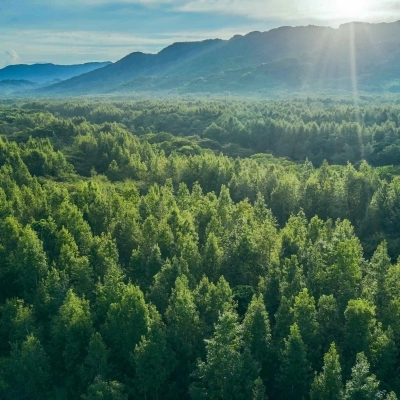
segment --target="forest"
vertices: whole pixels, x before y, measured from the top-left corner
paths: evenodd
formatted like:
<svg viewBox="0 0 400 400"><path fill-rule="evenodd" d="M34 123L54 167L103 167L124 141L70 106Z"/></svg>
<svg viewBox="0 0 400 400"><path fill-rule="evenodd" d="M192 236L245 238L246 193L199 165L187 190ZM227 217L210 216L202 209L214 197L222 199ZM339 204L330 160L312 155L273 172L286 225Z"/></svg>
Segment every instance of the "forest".
<svg viewBox="0 0 400 400"><path fill-rule="evenodd" d="M311 97L294 100L265 100L198 98L130 101L122 100L56 100L0 102L0 400L92 400L171 399L212 400L396 400L400 390L400 100L362 98L356 106L349 98Z"/></svg>

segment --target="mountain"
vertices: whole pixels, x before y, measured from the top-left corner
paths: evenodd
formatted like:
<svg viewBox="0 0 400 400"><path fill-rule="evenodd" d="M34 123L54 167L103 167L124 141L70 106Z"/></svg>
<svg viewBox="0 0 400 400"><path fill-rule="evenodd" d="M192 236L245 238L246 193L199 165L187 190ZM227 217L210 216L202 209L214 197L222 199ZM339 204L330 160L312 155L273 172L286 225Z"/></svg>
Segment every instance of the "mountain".
<svg viewBox="0 0 400 400"><path fill-rule="evenodd" d="M48 87L41 90L42 93L59 95L71 94L131 93L143 91L161 91L185 93L203 92L264 93L277 90L355 90L376 91L397 90L400 86L400 21L392 23L369 24L355 22L342 25L338 28L312 26L300 27L283 27L265 32L252 32L243 36L237 35L229 40L214 39L197 42L175 43L156 54L132 53L115 63Z"/></svg>
<svg viewBox="0 0 400 400"><path fill-rule="evenodd" d="M39 86L34 82L29 81L25 80L12 80L6 79L8 80L1 80L0 83L0 94L5 95L7 95L28 90L31 90Z"/></svg>
<svg viewBox="0 0 400 400"><path fill-rule="evenodd" d="M25 64L14 65L10 65L0 70L0 81L7 80L27 80L41 84L57 80L65 80L109 65L112 62L94 62L85 64L71 65L40 64L27 65Z"/></svg>

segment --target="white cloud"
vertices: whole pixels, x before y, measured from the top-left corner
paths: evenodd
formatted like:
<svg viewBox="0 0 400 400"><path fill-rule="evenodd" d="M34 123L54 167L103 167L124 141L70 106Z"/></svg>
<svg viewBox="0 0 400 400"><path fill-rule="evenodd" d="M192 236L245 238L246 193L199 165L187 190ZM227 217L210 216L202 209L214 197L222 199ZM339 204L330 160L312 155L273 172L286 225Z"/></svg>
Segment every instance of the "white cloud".
<svg viewBox="0 0 400 400"><path fill-rule="evenodd" d="M16 64L20 59L19 55L18 54L15 50L11 49L7 49L4 53L6 57L6 64Z"/></svg>
<svg viewBox="0 0 400 400"><path fill-rule="evenodd" d="M120 32L74 31L21 30L11 31L5 33L0 32L0 64L5 62L10 63L19 59L17 52L21 55L21 63L50 62L60 64L68 64L92 61L116 61L130 53L136 51L155 53L175 42L202 40L212 38L228 39L237 33L246 33L251 30L249 26L240 26L236 28L204 31L180 31L149 35L136 35ZM2 61L2 53L5 57ZM10 52L9 48L15 49Z"/></svg>
<svg viewBox="0 0 400 400"><path fill-rule="evenodd" d="M193 12L229 14L244 16L252 19L261 20L304 21L308 20L331 21L338 19L345 19L350 16L343 12L343 0L336 1L310 0L232 0L190 0L177 4L176 9L183 12ZM385 19L389 18L392 20L400 17L400 1L382 0L365 0L364 10L358 19L370 20Z"/></svg>
<svg viewBox="0 0 400 400"><path fill-rule="evenodd" d="M213 38L229 38L238 32L238 29L246 33L250 26L244 27L206 31L179 31L168 33L161 33L145 35L138 35L121 32L93 31L59 31L37 30L21 30L1 35L3 43L18 43L27 46L38 47L47 46L58 46L72 48L78 48L80 47L98 49L99 48L107 48L114 49L130 47L132 51L139 51L143 49L154 50L160 49L177 41L186 41L199 40ZM6 50L9 57L18 57L18 54L13 50Z"/></svg>
<svg viewBox="0 0 400 400"><path fill-rule="evenodd" d="M327 21L346 18L348 15L343 14L343 4L344 0L291 0L116 0L71 0L68 2L64 0L52 0L51 3L53 5L70 7L73 2L75 7L84 6L93 6L116 3L123 4L140 4L151 7L158 6L162 6L177 12L208 13L216 13L220 14L241 16L256 20L304 21L308 19L314 20ZM365 12L363 12L359 19L372 20L387 19L394 20L400 18L400 0L361 0L365 5ZM32 0L42 4L47 3L50 0ZM336 7L339 2L341 7Z"/></svg>
<svg viewBox="0 0 400 400"><path fill-rule="evenodd" d="M191 41L215 38L227 39L236 34L243 34L256 30L264 31L282 25L307 25L311 23L336 26L347 20L335 15L334 3L338 1L342 4L347 0L162 0L51 0L52 8L67 7L78 10L75 17L79 20L61 18L52 20L48 15L48 24L43 23L26 24L19 30L13 23L1 24L5 14L0 12L0 65L20 62L24 63L49 62L69 64L90 61L115 61L134 51L140 51L154 53L177 41ZM400 0L361 0L367 5L365 15L357 20L368 20L374 22L400 19ZM117 7L118 3L139 3L148 6L149 10L137 15L134 7ZM50 0L29 0L31 5L50 6ZM136 21L145 15L146 27L145 31L140 23L136 27ZM207 30L207 26L221 26L229 24L226 28ZM86 26L81 30L67 30L73 26ZM166 12L152 12L157 5ZM99 7L95 11L96 5L109 4L109 7ZM88 6L94 9L81 11L81 7ZM192 31L188 21L195 21ZM110 14L108 9L114 9L114 4L117 11ZM81 22L90 14L85 25ZM172 27L176 32L165 32ZM149 19L155 23L147 25ZM195 13L210 14L198 16ZM185 13L193 13L189 18ZM236 18L226 18L233 14ZM218 15L225 16L218 20Z"/></svg>

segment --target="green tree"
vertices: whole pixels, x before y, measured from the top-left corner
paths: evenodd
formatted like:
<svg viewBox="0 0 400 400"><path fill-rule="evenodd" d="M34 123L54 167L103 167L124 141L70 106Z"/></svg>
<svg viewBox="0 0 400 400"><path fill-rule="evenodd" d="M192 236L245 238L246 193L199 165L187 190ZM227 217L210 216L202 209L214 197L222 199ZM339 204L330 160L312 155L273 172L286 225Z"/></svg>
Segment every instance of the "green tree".
<svg viewBox="0 0 400 400"><path fill-rule="evenodd" d="M36 232L34 231L28 226L22 232L18 242L17 248L15 252L15 263L14 267L17 273L17 282L22 286L24 295L27 300L32 300L32 296L37 292L41 279L45 277L48 267L46 255L43 249L43 245L37 236Z"/></svg>
<svg viewBox="0 0 400 400"><path fill-rule="evenodd" d="M203 277L203 278L195 289L193 294L195 303L198 310L201 324L201 332L203 337L207 339L210 338L214 330L215 325L218 321L219 315L228 308L234 308L233 293L227 281L221 276L216 284L209 281L207 277Z"/></svg>
<svg viewBox="0 0 400 400"><path fill-rule="evenodd" d="M369 369L369 365L368 361L363 353L358 353L356 359L356 363L352 370L351 380L349 380L346 384L344 399L347 400L356 400L360 399L371 400L379 400L384 398L383 393L379 389L379 381L377 381L375 375L370 374Z"/></svg>
<svg viewBox="0 0 400 400"><path fill-rule="evenodd" d="M98 282L96 286L95 292L96 296L96 301L94 305L95 315L96 321L100 324L104 323L109 309L111 304L120 302L123 296L126 289L126 285L124 283L124 279L125 277L122 271L119 267L115 266L108 270L104 277L103 282Z"/></svg>
<svg viewBox="0 0 400 400"><path fill-rule="evenodd" d="M324 357L324 364L322 372L315 376L311 389L310 394L310 400L342 400L343 396L343 387L339 357L334 343L332 343L329 350Z"/></svg>
<svg viewBox="0 0 400 400"><path fill-rule="evenodd" d="M304 397L306 397L309 391L310 369L307 357L306 347L303 342L299 328L297 324L293 324L290 328L290 334L284 342L285 346L281 356L281 364L278 379L279 392L282 399L286 399L290 398L295 400L298 399L300 400Z"/></svg>
<svg viewBox="0 0 400 400"><path fill-rule="evenodd" d="M232 311L227 311L221 314L218 324L216 326L214 336L206 343L206 362L199 361L194 376L196 380L190 387L190 392L192 399L196 400L201 399L232 399L243 400L252 398L254 383L257 378L258 370L257 364L250 358L248 352L243 352L242 329L238 322L238 318L236 313ZM262 389L258 387L258 393Z"/></svg>
<svg viewBox="0 0 400 400"><path fill-rule="evenodd" d="M34 335L28 335L25 341L20 344L13 344L10 356L6 361L5 368L5 373L6 387L3 394L3 398L12 400L17 399L37 399L39 400L48 398L50 386L50 366L49 359L40 342Z"/></svg>
<svg viewBox="0 0 400 400"><path fill-rule="evenodd" d="M96 278L104 279L104 276L112 269L117 267L118 263L118 252L115 241L109 235L102 234L100 237L96 236L94 237L92 247L90 253L89 260L91 265L93 269L93 273Z"/></svg>
<svg viewBox="0 0 400 400"><path fill-rule="evenodd" d="M183 275L177 279L169 301L168 307L165 314L167 323L167 339L169 344L176 355L178 362L173 375L173 380L176 385L176 396L184 394L189 382L189 377L195 366L195 360L199 354L200 324L199 314L195 304L193 294L189 288L189 284L187 276Z"/></svg>
<svg viewBox="0 0 400 400"><path fill-rule="evenodd" d="M169 380L170 375L174 368L175 360L174 354L167 344L165 326L161 319L161 315L154 309L151 313L151 320L147 334L142 336L141 340L136 346L134 352L135 384L139 394L149 400L153 399L157 400L162 397Z"/></svg>
<svg viewBox="0 0 400 400"><path fill-rule="evenodd" d="M303 268L299 265L298 260L296 255L292 255L290 259L285 258L284 263L282 270L282 273L280 287L280 292L282 296L285 296L290 299L298 294L305 286L305 279L303 273Z"/></svg>
<svg viewBox="0 0 400 400"><path fill-rule="evenodd" d="M184 274L188 273L187 263L181 263L175 256L172 262L168 259L166 260L161 269L154 277L153 285L150 288L147 297L147 299L156 305L157 309L160 313L164 314L167 308L168 304L168 300L177 278Z"/></svg>
<svg viewBox="0 0 400 400"><path fill-rule="evenodd" d="M307 289L303 289L294 299L294 304L292 308L293 318L299 329L304 343L306 345L309 361L315 363L319 356L319 338L318 336L319 328L317 320L317 311L316 311L314 298L310 296Z"/></svg>
<svg viewBox="0 0 400 400"><path fill-rule="evenodd" d="M220 270L223 257L223 252L218 242L216 235L212 231L207 237L203 255L202 260L202 269L205 275L213 282L217 280L220 274Z"/></svg>
<svg viewBox="0 0 400 400"><path fill-rule="evenodd" d="M248 308L243 321L243 339L253 358L261 368L261 375L265 380L268 375L272 373L270 355L271 357L271 333L269 319L262 296L254 296Z"/></svg>
<svg viewBox="0 0 400 400"><path fill-rule="evenodd" d="M321 341L322 351L327 352L331 343L336 341L341 343L343 332L343 326L340 320L338 308L336 300L332 295L327 296L323 294L318 301L318 307L317 320L319 327L319 336Z"/></svg>
<svg viewBox="0 0 400 400"><path fill-rule="evenodd" d="M293 315L291 305L291 303L284 295L281 300L281 303L275 316L275 320L276 322L273 331L273 337L275 350L278 354L284 346L284 339L288 336L290 332L290 328L293 323Z"/></svg>
<svg viewBox="0 0 400 400"><path fill-rule="evenodd" d="M254 382L253 393L252 400L267 400L268 398L265 393L265 387L261 378L259 376Z"/></svg>
<svg viewBox="0 0 400 400"><path fill-rule="evenodd" d="M363 281L363 292L364 296L374 303L377 308L377 312L378 318L382 316L384 308L387 303L387 296L385 292L385 278L391 266L391 261L388 255L386 242L382 242L378 247L372 257L367 270L367 274Z"/></svg>
<svg viewBox="0 0 400 400"><path fill-rule="evenodd" d="M46 277L40 282L37 294L35 300L35 312L41 321L46 321L47 318L55 316L62 304L70 287L70 281L65 271L60 271L54 267L49 270L49 271Z"/></svg>
<svg viewBox="0 0 400 400"><path fill-rule="evenodd" d="M363 352L367 352L370 345L372 343L374 331L376 326L375 308L372 304L365 300L359 299L354 300L350 300L344 314L346 319L345 332L345 347L348 360L353 360L357 353Z"/></svg>
<svg viewBox="0 0 400 400"><path fill-rule="evenodd" d="M348 221L337 223L334 234L335 239L331 254L329 256L329 266L326 272L325 289L325 294L333 294L337 301L340 312L345 309L350 299L357 298L360 292L362 275L361 267L362 263L362 248L359 239L355 237L353 229Z"/></svg>
<svg viewBox="0 0 400 400"><path fill-rule="evenodd" d="M394 339L393 330L389 327L388 331L383 331L379 324L373 335L372 342L368 350L368 356L371 361L372 370L376 372L377 379L381 380L381 387L386 390L390 389L394 389L398 387L397 368L397 360L398 350Z"/></svg>
<svg viewBox="0 0 400 400"><path fill-rule="evenodd" d="M81 367L81 373L82 379L87 385L94 381L96 377L103 379L107 378L110 368L108 361L110 350L106 346L99 332L96 332L91 336L87 351L87 355Z"/></svg>
<svg viewBox="0 0 400 400"><path fill-rule="evenodd" d="M35 319L33 307L25 304L23 300L17 299L9 299L1 308L0 331L1 338L0 347L2 353L7 354L10 349L11 344L19 345L25 340L27 335L38 335L37 325Z"/></svg>
<svg viewBox="0 0 400 400"><path fill-rule="evenodd" d="M128 369L130 365L131 354L134 350L136 345L140 342L142 336L147 333L149 322L149 310L144 298L144 296L139 287L129 284L124 289L120 301L111 304L107 313L107 317L103 330L103 336L111 351L111 356L112 360L121 365L120 370Z"/></svg>
<svg viewBox="0 0 400 400"><path fill-rule="evenodd" d="M81 387L81 380L78 367L84 360L86 355L87 349L93 330L89 304L87 300L79 298L71 289L67 293L66 297L56 316L53 320L51 329L52 351L52 359L53 363L52 368L61 378L65 380L66 386L71 395L77 395Z"/></svg>
<svg viewBox="0 0 400 400"><path fill-rule="evenodd" d="M100 378L96 378L94 382L88 387L87 394L80 396L84 400L128 400L128 395L124 391L124 386L120 383L116 381L104 381Z"/></svg>
<svg viewBox="0 0 400 400"><path fill-rule="evenodd" d="M64 228L59 233L58 240L60 248L59 255L57 262L58 268L63 271L65 271L76 293L81 296L84 295L91 297L91 294L94 288L93 281L93 270L90 264L87 256L81 256L77 245L75 242L74 237Z"/></svg>
<svg viewBox="0 0 400 400"><path fill-rule="evenodd" d="M273 191L271 195L271 208L278 221L281 226L283 226L290 216L292 214L298 211L299 189L299 182L295 175L290 175L288 174L281 177L276 188Z"/></svg>

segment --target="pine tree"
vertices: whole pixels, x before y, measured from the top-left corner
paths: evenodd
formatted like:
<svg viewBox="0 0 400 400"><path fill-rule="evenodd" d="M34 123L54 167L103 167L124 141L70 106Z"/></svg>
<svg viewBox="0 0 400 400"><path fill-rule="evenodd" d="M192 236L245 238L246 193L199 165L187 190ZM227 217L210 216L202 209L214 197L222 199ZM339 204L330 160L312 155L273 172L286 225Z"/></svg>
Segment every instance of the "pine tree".
<svg viewBox="0 0 400 400"><path fill-rule="evenodd" d="M189 284L187 276L183 275L176 280L174 289L169 300L169 304L165 314L167 322L167 337L168 343L176 354L178 362L174 371L173 380L176 385L176 392L175 396L182 396L187 390L190 375L194 369L195 365L195 361L199 354L200 326L199 314L195 304L193 294L189 288Z"/></svg>
<svg viewBox="0 0 400 400"><path fill-rule="evenodd" d="M133 356L135 373L135 383L137 392L142 396L149 400L158 400L168 384L169 377L175 365L175 359L172 351L167 344L166 337L165 327L161 319L161 316L154 308L151 312L151 322L147 334L142 337L140 342L136 345Z"/></svg>
<svg viewBox="0 0 400 400"><path fill-rule="evenodd" d="M44 400L48 398L49 389L50 367L49 359L40 342L34 335L29 335L21 345L13 344L9 359L5 359L5 373L6 387L5 393L1 393L1 386L0 389L0 397L7 400L22 399L33 399Z"/></svg>
<svg viewBox="0 0 400 400"><path fill-rule="evenodd" d="M131 354L134 350L136 345L140 342L142 335L147 333L149 321L149 310L142 293L139 287L129 284L125 288L120 302L112 303L108 311L106 321L103 330L103 336L112 351L111 357L118 363L128 369L130 365Z"/></svg>
<svg viewBox="0 0 400 400"><path fill-rule="evenodd" d="M90 314L89 302L80 298L70 289L67 294L63 304L60 308L52 323L51 331L53 362L52 367L60 377L66 381L66 386L73 396L76 396L80 389L81 379L78 366L84 361L86 355L87 349L93 330L92 322Z"/></svg>
<svg viewBox="0 0 400 400"><path fill-rule="evenodd" d="M309 389L309 377L310 371L307 359L306 347L302 339L299 328L297 324L293 324L290 328L290 333L288 337L284 342L285 346L281 358L281 364L278 381L280 397L283 399L301 400L302 398L307 396Z"/></svg>
<svg viewBox="0 0 400 400"><path fill-rule="evenodd" d="M65 271L71 284L73 285L75 293L81 296L86 295L86 296L91 295L94 288L93 281L93 270L89 263L88 257L80 255L78 247L71 233L64 228L58 233L58 240L60 249L59 252L59 256L57 262L57 266L60 270Z"/></svg>
<svg viewBox="0 0 400 400"><path fill-rule="evenodd" d="M345 332L345 342L344 344L348 361L349 360L354 359L357 353L367 351L373 339L373 334L376 328L375 307L368 301L361 299L356 300L350 300L344 314L346 319ZM350 371L351 365L345 365L345 372Z"/></svg>
<svg viewBox="0 0 400 400"><path fill-rule="evenodd" d="M15 252L15 262L14 267L17 274L17 282L23 287L23 294L26 299L31 301L33 299L33 295L37 293L41 279L45 277L48 267L46 255L43 249L43 244L39 239L35 231L33 231L29 226L24 229L19 239L16 251Z"/></svg>
<svg viewBox="0 0 400 400"><path fill-rule="evenodd" d="M83 382L87 384L93 382L96 377L103 379L107 378L110 368L108 363L108 359L110 351L106 346L99 332L95 332L97 333L92 334L88 347L87 355L81 367L81 374Z"/></svg>
<svg viewBox="0 0 400 400"><path fill-rule="evenodd" d="M268 315L261 295L259 296L254 296L247 310L243 323L243 337L245 344L249 350L254 360L257 361L261 369L261 376L265 379L271 372L271 336L270 325Z"/></svg>
<svg viewBox="0 0 400 400"><path fill-rule="evenodd" d="M257 364L252 359L248 351L243 351L242 328L238 322L238 316L234 311L228 310L221 315L215 329L214 337L207 341L206 348L207 356L205 362L199 361L194 375L195 381L190 388L190 394L193 400L246 400L252 398L254 383L257 378L258 371ZM258 392L261 389L259 383Z"/></svg>
<svg viewBox="0 0 400 400"><path fill-rule="evenodd" d="M265 388L261 378L259 377L254 381L253 394L252 400L267 400L268 398L265 393Z"/></svg>
<svg viewBox="0 0 400 400"><path fill-rule="evenodd" d="M178 259L175 256L172 262L168 259L166 260L161 269L154 277L154 281L148 292L147 299L156 305L157 309L160 313L164 314L167 308L168 304L168 300L171 294L171 291L174 286L176 279L182 275L188 273L187 265L180 263Z"/></svg>
<svg viewBox="0 0 400 400"><path fill-rule="evenodd" d="M209 281L207 277L204 277L194 291L194 300L198 309L201 323L202 325L201 329L203 337L206 339L210 338L214 330L215 325L218 321L219 315L227 308L234 308L233 294L228 282L221 276L216 284Z"/></svg>
<svg viewBox="0 0 400 400"><path fill-rule="evenodd" d="M352 370L351 380L346 383L346 388L345 393L344 400L357 400L361 399L366 400L379 400L384 398L383 393L379 389L379 381L377 381L375 375L370 374L369 369L369 365L368 361L363 353L358 353L356 359L356 363Z"/></svg>
<svg viewBox="0 0 400 400"><path fill-rule="evenodd" d="M299 265L298 260L296 255L292 255L290 259L286 258L283 265L281 281L280 287L280 291L281 295L286 297L290 299L298 294L305 286L305 279L303 275L303 268Z"/></svg>
<svg viewBox="0 0 400 400"><path fill-rule="evenodd" d="M223 252L219 245L218 240L215 234L212 231L207 237L203 255L202 260L202 270L205 275L213 282L217 280L220 274L220 270L223 256Z"/></svg>
<svg viewBox="0 0 400 400"><path fill-rule="evenodd" d="M289 335L290 331L290 327L293 323L293 315L291 307L291 303L284 295L281 299L281 303L275 316L275 324L273 333L274 347L276 352L279 353L284 346L284 339Z"/></svg>
<svg viewBox="0 0 400 400"><path fill-rule="evenodd" d="M319 356L319 340L318 335L319 329L317 319L317 311L316 311L314 298L310 296L307 289L303 289L295 298L292 310L294 321L298 326L300 330L301 336L306 346L309 359L310 362L314 364L317 360Z"/></svg>
<svg viewBox="0 0 400 400"><path fill-rule="evenodd" d="M329 350L324 357L324 362L323 371L318 375L316 375L311 388L310 397L311 400L342 400L343 396L343 387L341 373L341 368L338 355L335 344L332 343Z"/></svg>
<svg viewBox="0 0 400 400"><path fill-rule="evenodd" d="M124 391L124 386L120 383L116 381L105 381L98 377L97 377L93 383L88 387L87 394L80 397L84 400L128 400L128 395Z"/></svg>
<svg viewBox="0 0 400 400"><path fill-rule="evenodd" d="M367 298L376 304L378 318L380 318L388 300L385 291L385 277L391 266L391 261L388 255L386 242L382 242L378 247L372 257L367 270L367 274L363 282L363 297Z"/></svg>
<svg viewBox="0 0 400 400"><path fill-rule="evenodd" d="M336 299L331 295L327 296L323 294L319 299L318 303L318 307L317 320L319 328L319 337L321 341L322 352L327 352L331 343L342 339L343 330L343 326L339 318L339 313L337 304Z"/></svg>

